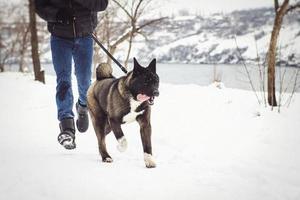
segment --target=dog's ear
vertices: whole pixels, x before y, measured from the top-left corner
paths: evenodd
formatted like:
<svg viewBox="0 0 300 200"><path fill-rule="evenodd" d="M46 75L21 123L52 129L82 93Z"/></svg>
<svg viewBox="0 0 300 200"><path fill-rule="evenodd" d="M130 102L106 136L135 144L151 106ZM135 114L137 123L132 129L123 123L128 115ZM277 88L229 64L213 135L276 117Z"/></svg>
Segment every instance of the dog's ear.
<svg viewBox="0 0 300 200"><path fill-rule="evenodd" d="M140 65L136 59L135 57L133 58L134 62L134 67L139 66L140 66Z"/></svg>
<svg viewBox="0 0 300 200"><path fill-rule="evenodd" d="M148 68L151 72L156 73L156 59L154 58L149 65Z"/></svg>
<svg viewBox="0 0 300 200"><path fill-rule="evenodd" d="M135 57L134 58L134 62L133 75L136 76L140 75L142 72L143 68L137 61Z"/></svg>

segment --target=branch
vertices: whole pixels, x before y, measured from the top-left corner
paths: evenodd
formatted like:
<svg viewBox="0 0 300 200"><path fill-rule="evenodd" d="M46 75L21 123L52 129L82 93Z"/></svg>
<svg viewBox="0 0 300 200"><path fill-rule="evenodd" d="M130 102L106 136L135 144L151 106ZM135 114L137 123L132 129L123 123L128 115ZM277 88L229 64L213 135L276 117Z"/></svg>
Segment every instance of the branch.
<svg viewBox="0 0 300 200"><path fill-rule="evenodd" d="M148 6L149 5L151 4L151 0L147 0L147 1L144 0L143 7L140 8L138 13L137 14L137 18L139 18L144 12L146 8L148 12L148 10L149 10L153 10L151 8L149 9Z"/></svg>
<svg viewBox="0 0 300 200"><path fill-rule="evenodd" d="M116 47L127 39L133 34L137 33L138 32L145 27L155 23L157 23L163 20L168 17L161 17L163 18L159 18L157 19L151 20L141 25L134 30L132 30L132 29L120 37L111 47L115 48Z"/></svg>
<svg viewBox="0 0 300 200"><path fill-rule="evenodd" d="M144 33L141 31L137 32L137 34L140 34L147 42L149 40L145 33Z"/></svg>
<svg viewBox="0 0 300 200"><path fill-rule="evenodd" d="M125 8L125 6L121 5L118 1L114 0L111 0L118 5L126 14L132 21L132 16L131 15Z"/></svg>
<svg viewBox="0 0 300 200"><path fill-rule="evenodd" d="M141 30L143 28L152 24L160 22L169 17L162 17L157 19L151 20L141 25L137 28L137 31Z"/></svg>
<svg viewBox="0 0 300 200"><path fill-rule="evenodd" d="M117 46L123 42L128 38L129 38L132 33L132 31L130 31L120 37L113 45L111 45L112 48L116 48Z"/></svg>
<svg viewBox="0 0 300 200"><path fill-rule="evenodd" d="M234 36L235 43L236 45L237 51L239 54L240 58L242 61L243 65L245 69L250 83L252 90L254 93L259 104L261 104L261 103L258 96L253 83L251 77L251 76L246 64L241 52L238 46L236 36Z"/></svg>
<svg viewBox="0 0 300 200"><path fill-rule="evenodd" d="M298 8L300 8L300 2L296 3L298 4L292 5L287 9L286 13L287 13L294 10Z"/></svg>
<svg viewBox="0 0 300 200"><path fill-rule="evenodd" d="M137 7L135 9L134 13L133 18L136 19L138 10L139 10L139 6L140 8L142 1L143 3L143 0L139 0Z"/></svg>

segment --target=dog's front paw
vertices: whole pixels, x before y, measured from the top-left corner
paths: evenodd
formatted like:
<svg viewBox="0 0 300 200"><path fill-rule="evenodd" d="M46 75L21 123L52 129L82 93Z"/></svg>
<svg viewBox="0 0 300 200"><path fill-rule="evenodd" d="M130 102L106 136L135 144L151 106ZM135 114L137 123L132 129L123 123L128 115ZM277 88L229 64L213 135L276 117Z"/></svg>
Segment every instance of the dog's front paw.
<svg viewBox="0 0 300 200"><path fill-rule="evenodd" d="M113 161L113 159L109 157L105 157L107 158L103 158L102 161L108 163L112 163Z"/></svg>
<svg viewBox="0 0 300 200"><path fill-rule="evenodd" d="M147 153L144 153L144 158L145 164L147 168L155 168L156 166L156 164L152 155Z"/></svg>
<svg viewBox="0 0 300 200"><path fill-rule="evenodd" d="M122 152L126 151L127 147L127 141L125 137L124 136L122 137L119 139L118 140L119 145L118 143L117 148L120 152Z"/></svg>

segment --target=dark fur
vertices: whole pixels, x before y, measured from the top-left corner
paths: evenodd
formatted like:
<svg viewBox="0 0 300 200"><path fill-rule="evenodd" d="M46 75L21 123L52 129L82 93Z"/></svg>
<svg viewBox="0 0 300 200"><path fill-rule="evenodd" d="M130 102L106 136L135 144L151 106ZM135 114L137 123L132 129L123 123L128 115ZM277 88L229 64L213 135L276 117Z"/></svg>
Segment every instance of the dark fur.
<svg viewBox="0 0 300 200"><path fill-rule="evenodd" d="M142 93L152 97L158 96L159 77L156 73L156 60L154 59L147 68L142 68L134 58L134 69L125 76L117 79L113 77L111 73L112 71L109 65L105 64L99 65L97 72L97 80L91 86L88 91L88 105L90 114L98 141L99 151L103 161L108 162L112 161L111 157L107 152L105 140L106 135L112 131L117 139L121 139L124 135L120 125L124 123L122 118L130 112L130 98L137 100L137 95ZM136 120L139 124L144 153L152 155L151 136L151 126L150 119L151 109L149 101L145 101L135 110L136 112L145 111L136 117ZM154 166L146 166L149 167L156 167Z"/></svg>

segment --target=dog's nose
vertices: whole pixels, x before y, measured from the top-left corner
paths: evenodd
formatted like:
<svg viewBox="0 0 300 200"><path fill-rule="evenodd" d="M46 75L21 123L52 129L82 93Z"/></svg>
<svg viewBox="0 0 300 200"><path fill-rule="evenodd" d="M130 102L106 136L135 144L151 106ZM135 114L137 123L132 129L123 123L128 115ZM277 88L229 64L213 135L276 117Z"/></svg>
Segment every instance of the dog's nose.
<svg viewBox="0 0 300 200"><path fill-rule="evenodd" d="M153 92L153 96L159 96L159 92L160 91L156 90Z"/></svg>

